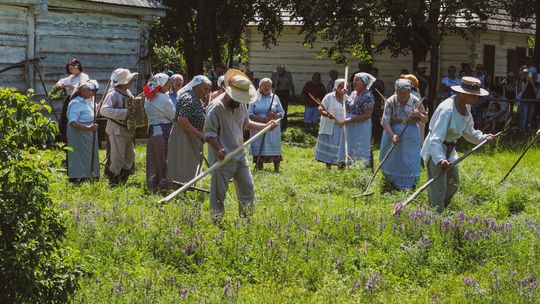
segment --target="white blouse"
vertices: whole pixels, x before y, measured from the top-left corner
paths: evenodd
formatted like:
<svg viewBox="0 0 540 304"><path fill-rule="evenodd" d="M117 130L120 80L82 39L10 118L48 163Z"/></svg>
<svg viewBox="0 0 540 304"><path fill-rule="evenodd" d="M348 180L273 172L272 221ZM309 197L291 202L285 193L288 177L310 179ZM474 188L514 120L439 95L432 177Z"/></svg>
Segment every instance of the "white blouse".
<svg viewBox="0 0 540 304"><path fill-rule="evenodd" d="M446 160L453 162L458 159L457 154L454 149L449 158L446 157L446 145L443 143L454 143L463 136L466 140L474 144L478 144L484 140L486 136L480 131L474 129L474 123L472 115L468 112L466 116L461 115L455 107L455 96L452 96L441 103L435 111L429 125L429 132L425 140L421 150L421 157L426 163L431 158L436 165L442 160Z"/></svg>
<svg viewBox="0 0 540 304"><path fill-rule="evenodd" d="M343 109L343 103L337 100L335 92L331 92L326 95L321 102L327 110L327 111L333 115L337 121L341 122L345 119L345 115ZM334 122L332 119L322 116L320 123L319 134L323 134L332 135L333 132ZM348 95L344 95L343 99L344 101L348 99Z"/></svg>
<svg viewBox="0 0 540 304"><path fill-rule="evenodd" d="M89 80L89 76L86 74L81 72L79 75L75 76L72 74L65 78L60 79L57 83L57 85L61 84L61 83L65 85L71 85L75 86L81 81L85 81ZM73 88L66 86L65 88L68 95L70 96L73 92L74 88Z"/></svg>

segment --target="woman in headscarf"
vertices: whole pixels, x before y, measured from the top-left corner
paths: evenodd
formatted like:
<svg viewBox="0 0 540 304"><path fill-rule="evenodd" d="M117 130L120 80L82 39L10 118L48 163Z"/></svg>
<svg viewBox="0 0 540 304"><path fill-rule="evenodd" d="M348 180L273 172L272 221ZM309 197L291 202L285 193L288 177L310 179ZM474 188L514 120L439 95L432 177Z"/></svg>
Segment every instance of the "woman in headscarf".
<svg viewBox="0 0 540 304"><path fill-rule="evenodd" d="M67 142L66 139L68 119L67 118L67 109L72 96L77 85L81 82L85 82L89 80L88 74L83 73L83 67L80 61L76 59L72 59L66 63L65 70L69 76L65 78L60 79L56 84L56 86L66 91L67 95L64 101L61 114L59 121L59 127L60 135L59 140L63 142Z"/></svg>
<svg viewBox="0 0 540 304"><path fill-rule="evenodd" d="M249 118L253 121L264 123L283 117L285 113L277 95L271 92L272 86L272 81L268 78L263 78L260 82L256 101L249 104ZM273 162L275 172L279 172L280 162L282 161L281 146L281 129L279 125L273 130L268 132L262 137L251 143L250 147L249 154L253 156L253 161L256 165L255 169L263 169L264 163ZM255 135L256 131L250 131L251 136Z"/></svg>
<svg viewBox="0 0 540 304"><path fill-rule="evenodd" d="M71 182L76 182L92 178L99 178L99 167L98 142L96 138L98 126L95 122L95 106L92 98L96 93L99 87L97 81L93 80L85 80L73 89L73 96L66 110L67 124L67 143L74 151L68 151L68 177Z"/></svg>
<svg viewBox="0 0 540 304"><path fill-rule="evenodd" d="M205 76L199 75L194 77L192 81L182 88L179 92L175 116L169 144L167 177L169 181L187 182L193 179L197 172L198 167L202 165L203 151L203 144L205 140L203 129L206 113L205 109L208 104L211 87L211 81Z"/></svg>
<svg viewBox="0 0 540 304"><path fill-rule="evenodd" d="M148 118L148 135L146 161L146 177L147 185L150 190L155 190L167 188L167 148L175 112L174 106L167 93L168 93L170 86L169 76L163 73L155 74L144 88L144 95L146 96L145 105L145 111Z"/></svg>
<svg viewBox="0 0 540 304"><path fill-rule="evenodd" d="M343 78L335 79L333 92L326 94L322 101L324 108L319 105L319 112L321 115L318 138L317 144L315 148L315 159L326 164L328 169L332 165L336 165L342 169L345 164L344 153L339 152L343 150L344 144L344 140L342 123L345 117L343 109L343 105L347 98L345 85L347 81Z"/></svg>
<svg viewBox="0 0 540 304"><path fill-rule="evenodd" d="M371 132L372 128L371 119L372 114L375 103L374 97L369 89L376 79L370 74L361 72L355 74L353 82L355 91L353 91L347 101L346 108L346 116L344 123L346 130L348 142L348 155L352 161L362 160L366 167L372 167L371 150ZM340 153L345 153L344 148Z"/></svg>
<svg viewBox="0 0 540 304"><path fill-rule="evenodd" d="M411 95L412 95L417 98L421 101L422 99L419 89L419 81L417 77L413 74L404 74L400 76L400 78L409 80L411 83L412 87L411 91ZM425 123L421 121L418 121L418 125L420 133L420 145L422 144L425 136Z"/></svg>
<svg viewBox="0 0 540 304"><path fill-rule="evenodd" d="M382 119L382 125L385 131L382 135L379 160L382 160L389 150L392 145L397 145L389 155L381 169L387 180L397 189L413 189L418 182L420 173L420 165L421 161L420 154L420 134L418 124L421 121L425 123L428 119L423 106L418 98L411 93L412 89L412 85L410 81L406 79L398 79L395 83L395 94L390 97L386 102Z"/></svg>

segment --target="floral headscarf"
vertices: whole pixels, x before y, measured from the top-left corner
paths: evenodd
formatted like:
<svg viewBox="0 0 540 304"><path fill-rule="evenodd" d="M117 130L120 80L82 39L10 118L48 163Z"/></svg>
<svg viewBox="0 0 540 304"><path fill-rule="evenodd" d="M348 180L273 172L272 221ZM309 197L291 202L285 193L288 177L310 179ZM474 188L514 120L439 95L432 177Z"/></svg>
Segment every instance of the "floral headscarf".
<svg viewBox="0 0 540 304"><path fill-rule="evenodd" d="M143 90L146 97L150 100L155 96L168 81L169 80L169 76L163 73L158 73L153 76L144 88Z"/></svg>

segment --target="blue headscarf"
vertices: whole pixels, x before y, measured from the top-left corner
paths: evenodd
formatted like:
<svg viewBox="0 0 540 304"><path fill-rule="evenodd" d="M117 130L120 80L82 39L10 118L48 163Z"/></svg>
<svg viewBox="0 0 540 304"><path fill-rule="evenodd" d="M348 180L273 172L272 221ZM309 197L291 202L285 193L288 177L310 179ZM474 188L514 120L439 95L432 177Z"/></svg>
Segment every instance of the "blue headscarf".
<svg viewBox="0 0 540 304"><path fill-rule="evenodd" d="M410 91L411 91L412 87L412 84L410 80L401 78L395 81L395 91L401 90L402 89L406 89Z"/></svg>

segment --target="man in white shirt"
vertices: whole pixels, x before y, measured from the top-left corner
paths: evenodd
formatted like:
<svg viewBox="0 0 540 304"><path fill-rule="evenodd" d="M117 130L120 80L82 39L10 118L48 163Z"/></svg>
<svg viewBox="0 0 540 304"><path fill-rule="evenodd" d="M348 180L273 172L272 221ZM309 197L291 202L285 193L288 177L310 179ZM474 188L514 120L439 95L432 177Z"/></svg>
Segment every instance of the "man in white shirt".
<svg viewBox="0 0 540 304"><path fill-rule="evenodd" d="M473 77L463 77L460 85L450 87L458 93L441 103L434 113L429 126L430 131L427 136L422 147L421 153L421 157L427 165L428 175L429 179L441 174L430 186L428 190L429 194L429 202L438 212L442 213L447 205L448 206L459 185L459 173L458 168L451 165L458 159L455 147L458 139L463 137L468 141L474 144L478 144L485 140L491 142L495 140L495 136L488 134L484 134L480 131L474 129L474 124L472 116L469 110L470 106L478 101L478 96L484 96L489 95L487 91L481 88L481 81Z"/></svg>

